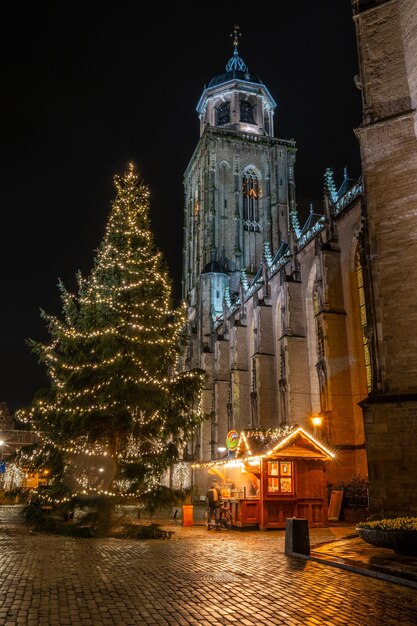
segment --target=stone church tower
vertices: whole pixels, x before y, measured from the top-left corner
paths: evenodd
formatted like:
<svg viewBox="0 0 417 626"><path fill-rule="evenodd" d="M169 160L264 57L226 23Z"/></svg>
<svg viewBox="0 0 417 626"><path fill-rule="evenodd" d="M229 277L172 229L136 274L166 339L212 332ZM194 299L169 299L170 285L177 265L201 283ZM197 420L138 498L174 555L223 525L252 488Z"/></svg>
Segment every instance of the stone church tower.
<svg viewBox="0 0 417 626"><path fill-rule="evenodd" d="M338 451L338 459L328 477L332 482L367 473L362 412L357 403L366 397L371 380L371 344L365 336L364 279L366 272L359 259L359 241L363 239L363 181L352 181L346 171L341 185L337 187L331 170L325 173L323 207L320 213L311 212L305 224L300 228L296 205L294 172L296 151L295 141L273 137L275 103L266 86L249 71L238 50L238 32L236 28L233 55L226 65L226 72L214 78L204 90L197 107L200 120L200 138L185 174L185 195L183 281L183 298L187 302L190 337L186 367L201 367L207 375L203 409L208 417L192 445L190 456L198 461L220 458L228 430L275 429L283 425L301 425L311 430L315 419L321 424L316 434Z"/></svg>
<svg viewBox="0 0 417 626"><path fill-rule="evenodd" d="M277 139L273 136L275 101L257 76L251 74L238 52L239 31L237 26L234 32L234 52L226 67L226 72L213 78L203 92L197 106L200 123L200 139L185 173L185 239L183 265L183 297L191 304L194 329L199 336L199 342L208 346L212 322L222 314L224 297L239 291L242 271L250 278L256 274L263 258L265 241L269 242L272 249L278 249L283 242L288 241L294 223L296 223L294 170L295 156L295 142Z"/></svg>
<svg viewBox="0 0 417 626"><path fill-rule="evenodd" d="M372 275L372 323L368 331L375 336L376 351L375 358L376 374L371 393L363 402L370 480L370 498L373 511L388 514L417 514L417 251L417 8L415 0L354 0L354 20L356 27L360 68L359 80L363 99L363 123L356 132L360 143L367 209L369 236L368 257Z"/></svg>

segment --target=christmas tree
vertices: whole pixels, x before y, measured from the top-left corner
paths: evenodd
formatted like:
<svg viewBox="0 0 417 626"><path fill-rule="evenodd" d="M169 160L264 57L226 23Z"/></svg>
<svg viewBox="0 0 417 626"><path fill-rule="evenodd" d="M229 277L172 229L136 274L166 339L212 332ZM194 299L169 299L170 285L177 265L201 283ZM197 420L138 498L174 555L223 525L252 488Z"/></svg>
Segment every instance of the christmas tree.
<svg viewBox="0 0 417 626"><path fill-rule="evenodd" d="M167 467L174 463L201 419L200 402L204 374L200 370L178 373L176 366L184 340L185 313L183 308L173 310L171 302L171 285L160 252L156 250L150 226L149 209L149 189L139 180L131 164L123 177L115 177L117 194L112 206L104 238L96 256L91 274L87 279L78 274L78 294L71 294L59 283L63 307L62 319L42 313L48 324L51 340L47 345L31 342L33 348L47 368L52 387L37 396L26 416L39 434L40 446L35 456L51 466L56 477L60 476L72 494L93 492L114 495L140 494L152 487Z"/></svg>

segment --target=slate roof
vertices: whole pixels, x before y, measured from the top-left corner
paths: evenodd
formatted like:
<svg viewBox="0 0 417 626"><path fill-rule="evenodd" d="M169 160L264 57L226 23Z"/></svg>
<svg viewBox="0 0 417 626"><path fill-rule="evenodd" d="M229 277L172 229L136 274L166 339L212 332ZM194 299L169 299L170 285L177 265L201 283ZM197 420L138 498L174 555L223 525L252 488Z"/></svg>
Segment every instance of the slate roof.
<svg viewBox="0 0 417 626"><path fill-rule="evenodd" d="M234 70L220 74L213 77L208 86L209 87L213 87L232 80L237 79L254 83L261 84L263 83L258 76L245 71Z"/></svg>
<svg viewBox="0 0 417 626"><path fill-rule="evenodd" d="M202 271L201 274L213 273L217 273L224 274L226 273L224 269L217 261L211 260L210 262L206 264L206 265Z"/></svg>

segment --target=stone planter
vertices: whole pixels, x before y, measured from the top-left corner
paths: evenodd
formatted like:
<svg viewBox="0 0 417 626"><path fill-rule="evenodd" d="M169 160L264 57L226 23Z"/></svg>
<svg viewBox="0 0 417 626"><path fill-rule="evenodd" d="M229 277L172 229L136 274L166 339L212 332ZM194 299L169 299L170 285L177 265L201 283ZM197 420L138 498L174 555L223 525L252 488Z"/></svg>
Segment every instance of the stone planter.
<svg viewBox="0 0 417 626"><path fill-rule="evenodd" d="M357 531L360 537L366 542L378 547L391 549L400 554L417 555L417 531L411 530L382 530L362 528L357 528Z"/></svg>

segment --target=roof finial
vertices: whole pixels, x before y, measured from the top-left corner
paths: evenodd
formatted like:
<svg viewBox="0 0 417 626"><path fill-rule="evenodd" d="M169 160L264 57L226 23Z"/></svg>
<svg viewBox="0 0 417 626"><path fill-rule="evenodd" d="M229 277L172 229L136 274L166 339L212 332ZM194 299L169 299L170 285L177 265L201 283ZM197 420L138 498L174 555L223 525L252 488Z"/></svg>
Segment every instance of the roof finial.
<svg viewBox="0 0 417 626"><path fill-rule="evenodd" d="M239 57L238 52L239 39L241 36L240 27L235 24L233 32L229 36L233 38L233 42L234 48L233 57L229 60L226 66L226 71L229 72L234 71L238 71L245 72L247 69L246 65L243 60Z"/></svg>
<svg viewBox="0 0 417 626"><path fill-rule="evenodd" d="M240 28L238 25L234 25L234 28L233 33L230 34L230 37L233 37L234 53L235 56L238 56L238 50L237 50L239 43L239 39L242 35L241 36Z"/></svg>

